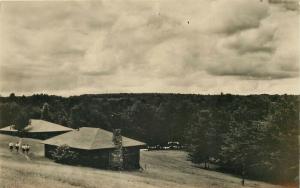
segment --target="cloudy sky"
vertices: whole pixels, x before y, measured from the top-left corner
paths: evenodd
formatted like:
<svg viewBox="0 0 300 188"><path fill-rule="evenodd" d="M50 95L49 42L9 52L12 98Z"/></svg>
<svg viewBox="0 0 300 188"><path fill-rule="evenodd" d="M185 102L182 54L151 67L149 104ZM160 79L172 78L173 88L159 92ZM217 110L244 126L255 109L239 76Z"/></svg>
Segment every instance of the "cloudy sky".
<svg viewBox="0 0 300 188"><path fill-rule="evenodd" d="M296 3L290 4L270 4L265 0L118 0L120 1L34 2L0 2L0 95L6 95L12 92L19 94L45 93L61 95L77 95L85 93L148 92L187 93L213 94L222 92L238 94L279 93L299 94L299 10Z"/></svg>

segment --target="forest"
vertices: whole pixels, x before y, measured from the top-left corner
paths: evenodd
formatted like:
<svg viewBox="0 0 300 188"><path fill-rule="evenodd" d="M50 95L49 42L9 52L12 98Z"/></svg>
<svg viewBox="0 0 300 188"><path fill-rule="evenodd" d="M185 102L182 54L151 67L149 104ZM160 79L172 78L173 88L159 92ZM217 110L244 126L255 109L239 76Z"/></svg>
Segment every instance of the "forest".
<svg viewBox="0 0 300 188"><path fill-rule="evenodd" d="M13 93L8 97L0 97L0 128L13 124L18 125L30 118L37 119L42 119L70 127L77 128L86 126L102 128L111 131L116 128L120 128L123 135L143 141L150 145L165 144L169 141L177 141L187 146L186 149L189 154L189 160L197 164L204 164L204 168L210 169L210 164L217 164L222 171L233 173L245 178L249 178L284 184L296 184L299 180L299 148L298 144L299 132L299 95L269 95L265 94L244 96L227 94L213 95L179 94L132 94L128 93L114 94L93 94L65 97L42 94L35 94L31 96L17 96Z"/></svg>

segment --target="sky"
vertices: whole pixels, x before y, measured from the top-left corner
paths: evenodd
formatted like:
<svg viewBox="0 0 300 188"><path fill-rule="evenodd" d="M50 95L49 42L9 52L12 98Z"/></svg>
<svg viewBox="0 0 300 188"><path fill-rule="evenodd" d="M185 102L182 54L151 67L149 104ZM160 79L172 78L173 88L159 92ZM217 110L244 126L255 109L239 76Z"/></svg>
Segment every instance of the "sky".
<svg viewBox="0 0 300 188"><path fill-rule="evenodd" d="M92 93L179 93L212 94L226 93L239 94L300 94L299 73L299 52L300 48L299 31L299 12L298 3L270 3L266 0L114 0L108 1L49 1L0 2L0 95L7 95L13 92L17 95L30 95L36 93L45 93L65 96Z"/></svg>

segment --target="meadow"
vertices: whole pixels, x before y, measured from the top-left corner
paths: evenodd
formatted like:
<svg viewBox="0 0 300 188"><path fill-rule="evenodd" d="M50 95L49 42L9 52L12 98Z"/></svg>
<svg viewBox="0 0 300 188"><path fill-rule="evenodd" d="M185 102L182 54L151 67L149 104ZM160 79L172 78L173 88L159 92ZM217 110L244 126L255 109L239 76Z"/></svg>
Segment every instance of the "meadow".
<svg viewBox="0 0 300 188"><path fill-rule="evenodd" d="M20 138L4 135L0 135L0 184L1 188L34 188L38 187L49 188L73 188L77 187L88 188L137 188L141 187L146 188L154 188L156 187L167 188L234 188L241 187L241 180L239 177L210 170L205 170L193 165L190 161L187 161L187 153L180 151L141 151L141 165L144 170L136 171L124 171L120 172L107 170L103 170L85 167L64 165L55 163L43 157L43 146L38 140L23 138L21 142L31 144L31 151L28 159L22 154L15 151L10 152L8 148L8 142L16 142ZM246 180L245 188L280 188L280 186L257 181Z"/></svg>

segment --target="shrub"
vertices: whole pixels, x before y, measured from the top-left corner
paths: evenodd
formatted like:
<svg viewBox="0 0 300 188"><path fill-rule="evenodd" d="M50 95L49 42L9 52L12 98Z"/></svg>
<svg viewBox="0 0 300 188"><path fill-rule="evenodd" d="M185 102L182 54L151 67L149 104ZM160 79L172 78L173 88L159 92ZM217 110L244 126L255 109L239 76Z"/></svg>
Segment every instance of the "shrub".
<svg viewBox="0 0 300 188"><path fill-rule="evenodd" d="M63 145L58 147L53 151L51 153L52 158L56 161L54 162L65 163L71 164L69 163L74 163L78 157L78 153L75 152L71 150L69 146L65 145Z"/></svg>

